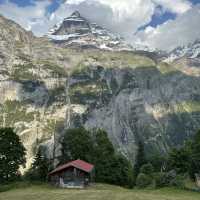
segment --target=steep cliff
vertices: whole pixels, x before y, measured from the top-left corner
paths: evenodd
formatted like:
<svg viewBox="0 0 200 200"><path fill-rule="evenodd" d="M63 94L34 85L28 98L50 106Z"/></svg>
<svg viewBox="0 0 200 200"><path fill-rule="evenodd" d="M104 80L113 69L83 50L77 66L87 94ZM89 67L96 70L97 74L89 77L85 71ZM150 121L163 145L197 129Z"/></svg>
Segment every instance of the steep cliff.
<svg viewBox="0 0 200 200"><path fill-rule="evenodd" d="M116 149L124 154L133 162L137 153L137 145L140 140L144 142L146 152L150 154L156 151L166 153L170 147L182 144L184 140L192 136L200 126L200 79L197 71L200 65L190 67L182 63L170 64L158 61L153 53L128 51L106 51L101 49L87 48L73 48L60 46L51 42L46 38L36 38L31 33L24 30L15 23L0 16L0 111L0 126L14 126L27 149L28 167L39 145L43 145L46 149L48 156L52 158L54 153L59 156L59 142L62 137L63 129L71 127L84 126L88 128L104 128L108 133L110 138Z"/></svg>

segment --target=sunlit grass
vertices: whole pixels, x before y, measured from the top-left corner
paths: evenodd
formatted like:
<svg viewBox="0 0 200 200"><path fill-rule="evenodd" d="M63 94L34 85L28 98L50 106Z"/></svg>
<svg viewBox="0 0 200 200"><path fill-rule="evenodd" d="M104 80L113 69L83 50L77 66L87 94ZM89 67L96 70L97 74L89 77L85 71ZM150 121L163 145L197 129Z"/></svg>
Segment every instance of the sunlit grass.
<svg viewBox="0 0 200 200"><path fill-rule="evenodd" d="M157 190L153 190L149 189L150 190L127 189L116 186L98 184L92 187L82 190L64 189L60 189L56 188L46 185L34 185L22 188L18 188L14 189L4 192L0 193L0 200L39 200L37 199L44 200L101 200L157 200L200 200L200 193L181 190L173 188L166 188Z"/></svg>

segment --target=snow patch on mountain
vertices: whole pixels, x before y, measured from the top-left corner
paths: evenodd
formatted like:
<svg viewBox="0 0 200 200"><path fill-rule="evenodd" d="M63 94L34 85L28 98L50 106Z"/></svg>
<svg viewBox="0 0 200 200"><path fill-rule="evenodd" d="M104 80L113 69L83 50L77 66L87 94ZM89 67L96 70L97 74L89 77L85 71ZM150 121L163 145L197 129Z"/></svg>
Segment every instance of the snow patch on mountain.
<svg viewBox="0 0 200 200"><path fill-rule="evenodd" d="M88 46L92 46L96 48L110 50L133 50L133 47L125 42L125 40L121 37L112 33L106 29L98 25L99 24L89 22L88 20L82 17L78 11L75 11L71 16L66 18L62 21L60 22L56 25L48 32L47 37L51 40L56 43L62 44L66 46L74 44L82 46L86 45Z"/></svg>
<svg viewBox="0 0 200 200"><path fill-rule="evenodd" d="M200 56L200 39L199 39L194 42L187 45L186 46L178 47L169 53L169 55L164 61L169 63L174 61L178 59L183 57L192 58L199 58Z"/></svg>

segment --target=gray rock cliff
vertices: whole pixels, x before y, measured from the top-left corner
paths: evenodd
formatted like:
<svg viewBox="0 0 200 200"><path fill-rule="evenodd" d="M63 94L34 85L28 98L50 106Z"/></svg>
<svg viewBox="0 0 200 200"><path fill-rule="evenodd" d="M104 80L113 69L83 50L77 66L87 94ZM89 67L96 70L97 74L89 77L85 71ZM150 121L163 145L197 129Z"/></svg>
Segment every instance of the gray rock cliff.
<svg viewBox="0 0 200 200"><path fill-rule="evenodd" d="M37 38L13 22L1 16L0 21L0 118L0 126L13 126L21 138L27 150L27 167L29 167L38 147L42 144L46 149L47 155L52 159L54 146L56 149L55 155L59 155L59 141L62 137L62 133L66 128L84 126L89 129L94 128L104 128L108 133L110 138L116 149L124 154L134 163L139 141L144 143L147 154L158 152L165 154L171 147L180 145L200 128L200 88L199 65L189 65L182 59L170 64L159 61L156 57L144 52L126 51L109 51L91 48L85 49L77 49L55 44L47 38Z"/></svg>

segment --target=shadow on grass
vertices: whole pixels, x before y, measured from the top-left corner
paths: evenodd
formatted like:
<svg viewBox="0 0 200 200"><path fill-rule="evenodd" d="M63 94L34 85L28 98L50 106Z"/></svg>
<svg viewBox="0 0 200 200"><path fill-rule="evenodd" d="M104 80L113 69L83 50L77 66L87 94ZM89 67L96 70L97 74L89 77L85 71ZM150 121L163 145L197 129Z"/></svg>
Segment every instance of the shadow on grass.
<svg viewBox="0 0 200 200"><path fill-rule="evenodd" d="M18 181L20 182L15 182L7 184L3 184L1 185L0 183L0 193L3 192L9 191L10 190L19 189L23 189L28 188L34 186L42 186L44 188L50 188L51 186L46 183L40 182L36 182L22 181Z"/></svg>

